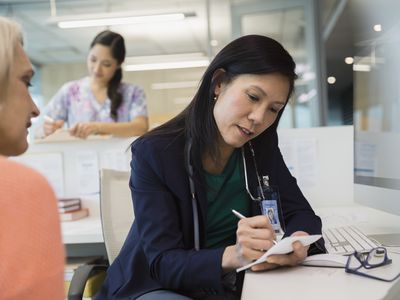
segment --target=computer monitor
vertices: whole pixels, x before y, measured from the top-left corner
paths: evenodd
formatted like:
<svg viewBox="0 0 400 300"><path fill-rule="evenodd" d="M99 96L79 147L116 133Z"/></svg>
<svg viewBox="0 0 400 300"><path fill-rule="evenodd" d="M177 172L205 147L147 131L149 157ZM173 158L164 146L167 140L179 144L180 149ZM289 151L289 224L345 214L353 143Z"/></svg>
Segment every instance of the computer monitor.
<svg viewBox="0 0 400 300"><path fill-rule="evenodd" d="M399 53L400 47L400 23L389 28L385 28L385 32L377 34L375 38L364 41L362 52L354 61L354 148L354 192L355 202L400 216L400 57Z"/></svg>

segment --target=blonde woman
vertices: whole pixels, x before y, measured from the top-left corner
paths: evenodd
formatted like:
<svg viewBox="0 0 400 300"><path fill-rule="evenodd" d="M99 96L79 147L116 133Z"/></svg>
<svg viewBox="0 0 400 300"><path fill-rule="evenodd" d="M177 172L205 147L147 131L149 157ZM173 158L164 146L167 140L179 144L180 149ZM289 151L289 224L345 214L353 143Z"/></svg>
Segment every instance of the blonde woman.
<svg viewBox="0 0 400 300"><path fill-rule="evenodd" d="M64 252L61 239L59 218L54 194L48 183L43 177L33 170L7 159L7 156L15 156L24 153L28 147L27 140L28 129L31 125L31 118L38 116L39 111L28 92L30 81L34 73L30 62L22 47L22 40L20 28L17 24L8 19L0 17L0 167L0 299L5 300L23 299L38 300L50 300L64 299L63 281L64 267Z"/></svg>

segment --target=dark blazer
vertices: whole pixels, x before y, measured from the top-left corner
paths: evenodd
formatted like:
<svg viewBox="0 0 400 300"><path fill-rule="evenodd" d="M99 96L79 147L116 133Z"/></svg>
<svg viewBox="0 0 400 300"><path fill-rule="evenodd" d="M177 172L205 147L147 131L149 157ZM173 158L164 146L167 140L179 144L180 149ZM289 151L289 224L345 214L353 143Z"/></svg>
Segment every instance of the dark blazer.
<svg viewBox="0 0 400 300"><path fill-rule="evenodd" d="M188 176L185 167L185 138L181 136L145 136L136 140L132 147L131 177L130 181L135 215L135 220L120 253L108 270L106 279L101 291L96 299L134 299L147 292L158 289L169 289L193 297L195 291L207 291L213 294L223 295L221 262L224 248L194 250L193 225L193 215ZM270 136L271 143L261 149L255 142L254 145L260 175L269 174L271 184L279 187L283 217L281 221L285 226L285 236L301 229L313 235L321 233L321 223L300 191L294 179L285 165L278 147L277 135L275 131ZM196 194L199 210L200 236L200 247L205 243L205 223L207 202L205 190L196 179ZM254 167L249 157L248 166L249 182L255 182ZM309 248L313 252L324 252L323 240ZM252 202L253 215L260 214L259 204Z"/></svg>

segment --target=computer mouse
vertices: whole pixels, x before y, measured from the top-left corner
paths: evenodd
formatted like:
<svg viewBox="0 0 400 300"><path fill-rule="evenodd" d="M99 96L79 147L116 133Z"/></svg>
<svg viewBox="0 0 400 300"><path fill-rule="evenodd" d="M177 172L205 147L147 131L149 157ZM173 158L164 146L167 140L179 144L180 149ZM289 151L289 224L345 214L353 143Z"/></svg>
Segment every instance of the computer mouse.
<svg viewBox="0 0 400 300"><path fill-rule="evenodd" d="M335 254L315 254L317 255L308 256L301 264L305 266L331 267L344 268L345 268L347 261L348 257L346 256Z"/></svg>

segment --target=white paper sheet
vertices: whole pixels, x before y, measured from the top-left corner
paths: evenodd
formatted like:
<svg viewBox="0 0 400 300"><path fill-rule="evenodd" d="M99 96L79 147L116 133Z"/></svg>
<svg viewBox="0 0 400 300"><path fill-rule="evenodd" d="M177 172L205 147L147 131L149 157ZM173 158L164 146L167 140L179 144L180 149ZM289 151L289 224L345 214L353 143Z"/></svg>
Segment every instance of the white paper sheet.
<svg viewBox="0 0 400 300"><path fill-rule="evenodd" d="M94 151L81 151L76 153L76 166L78 182L78 186L77 187L79 195L83 195L90 194L99 193L100 188L99 185L99 170L97 153Z"/></svg>
<svg viewBox="0 0 400 300"><path fill-rule="evenodd" d="M104 151L100 156L100 164L102 169L110 169L122 171L129 171L130 169L130 151L126 152L125 149L120 149L118 150L112 150Z"/></svg>
<svg viewBox="0 0 400 300"><path fill-rule="evenodd" d="M302 246L307 246L315 242L320 239L323 235L310 235L308 236L293 236L287 237L281 240L275 245L262 255L260 258L253 262L238 269L237 268L237 272L245 270L257 264L265 262L270 255L282 254L286 254L292 252L293 248L292 244L297 241L299 241L304 245Z"/></svg>
<svg viewBox="0 0 400 300"><path fill-rule="evenodd" d="M356 142L355 145L355 162L354 160L355 168L354 166L355 175L364 176L375 176L376 163L377 147L374 143L360 142Z"/></svg>
<svg viewBox="0 0 400 300"><path fill-rule="evenodd" d="M279 146L287 166L292 175L296 178L300 187L305 188L309 188L315 186L317 181L317 143L316 139L295 139L291 140L284 140L280 141Z"/></svg>

